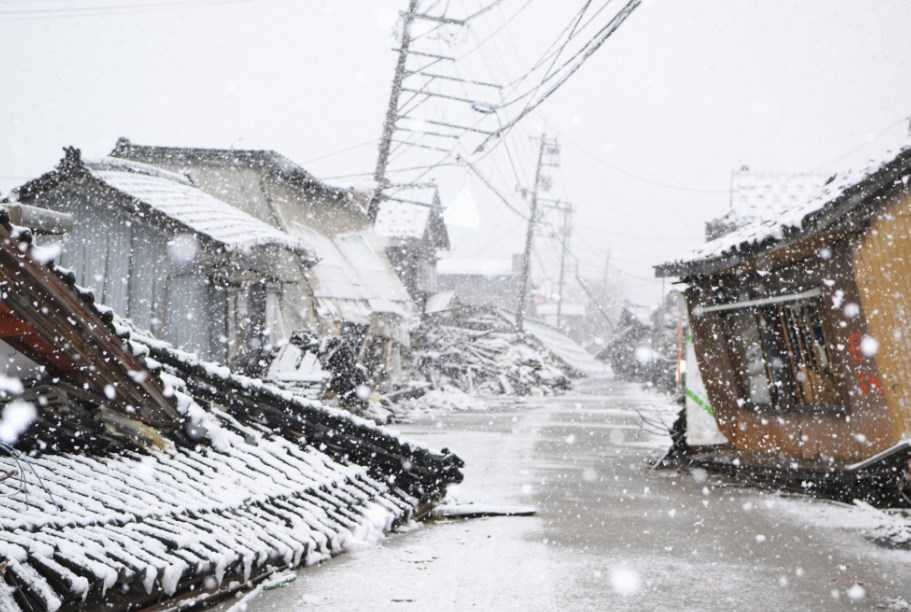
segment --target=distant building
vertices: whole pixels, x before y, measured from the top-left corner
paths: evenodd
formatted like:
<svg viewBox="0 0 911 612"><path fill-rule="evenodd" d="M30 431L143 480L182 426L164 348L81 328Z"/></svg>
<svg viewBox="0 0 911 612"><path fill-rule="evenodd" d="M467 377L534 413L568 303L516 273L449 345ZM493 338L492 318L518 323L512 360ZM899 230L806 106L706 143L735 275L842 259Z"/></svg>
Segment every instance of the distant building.
<svg viewBox="0 0 911 612"><path fill-rule="evenodd" d="M453 291L461 303L482 306L495 306L513 310L517 304L519 289L519 270L516 259L500 258L468 258L440 257L436 267L439 291Z"/></svg>
<svg viewBox="0 0 911 612"><path fill-rule="evenodd" d="M722 216L706 222L706 240L710 241L758 220L783 213L809 201L822 190L825 182L832 175L825 173L754 172L745 167L731 173L731 199L729 211Z"/></svg>
<svg viewBox="0 0 911 612"><path fill-rule="evenodd" d="M433 185L392 190L380 204L374 227L375 232L386 240L385 252L411 296L420 307L424 304L428 296L438 290L436 267L437 253L450 247L448 234L444 220L438 189Z"/></svg>

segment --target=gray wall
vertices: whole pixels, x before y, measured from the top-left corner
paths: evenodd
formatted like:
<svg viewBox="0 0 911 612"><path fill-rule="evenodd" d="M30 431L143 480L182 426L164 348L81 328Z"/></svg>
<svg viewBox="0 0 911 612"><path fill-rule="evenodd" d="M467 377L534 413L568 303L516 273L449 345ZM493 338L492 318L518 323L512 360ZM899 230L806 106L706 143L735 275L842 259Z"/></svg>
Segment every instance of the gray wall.
<svg viewBox="0 0 911 612"><path fill-rule="evenodd" d="M179 268L168 256L167 246L172 234L144 222L139 214L129 214L116 200L119 196L101 189L65 187L52 192L33 204L73 214L75 222L73 231L64 237L60 264L75 271L78 285L93 289L97 301L110 307L117 313L130 319L138 326L188 351L198 352L202 358L225 361L226 350L223 338L226 334L226 291L213 285L206 271L197 266Z"/></svg>

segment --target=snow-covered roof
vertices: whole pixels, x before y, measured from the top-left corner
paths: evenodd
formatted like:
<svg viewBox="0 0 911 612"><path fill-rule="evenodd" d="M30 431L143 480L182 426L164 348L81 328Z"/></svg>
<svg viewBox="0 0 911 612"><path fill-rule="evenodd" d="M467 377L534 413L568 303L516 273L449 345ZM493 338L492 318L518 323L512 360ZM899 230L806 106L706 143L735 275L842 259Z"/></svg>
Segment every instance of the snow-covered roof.
<svg viewBox="0 0 911 612"><path fill-rule="evenodd" d="M455 296L455 292L451 290L435 293L429 296L426 301L424 310L425 314L433 314L443 312L450 310L453 306Z"/></svg>
<svg viewBox="0 0 911 612"><path fill-rule="evenodd" d="M419 506L442 496L448 483L460 481L460 459L447 453L442 455L342 411L323 406L199 359L142 333L71 284L69 273L40 258L21 232L0 217L7 287L15 313L26 321L55 315L58 325L34 327L36 337L50 345L62 329L81 346L79 354L99 356L90 373L98 385L76 385L89 367L42 381L28 390L5 381L2 397L7 407L28 397L55 397L50 409L38 400L30 409L37 432L26 429L5 440L7 461L15 470L0 480L0 556L4 561L4 583L0 591L0 610L56 610L158 604L168 597L196 591L207 577L217 585L255 580L272 572L277 562L289 569L313 564L411 518ZM175 413L169 418L140 421L139 410L111 412L111 401L128 386L141 384L172 399ZM49 296L57 301L49 316L42 306ZM53 363L61 349L43 355L45 366ZM130 376L118 382L116 369L128 369Z"/></svg>
<svg viewBox="0 0 911 612"><path fill-rule="evenodd" d="M533 337L571 369L584 375L595 376L607 374L607 367L581 346L558 329L542 322L529 319L525 319L523 326L525 333ZM515 324L515 314L509 311L498 309L500 316L511 323Z"/></svg>
<svg viewBox="0 0 911 612"><path fill-rule="evenodd" d="M783 213L809 201L819 194L826 181L831 177L832 173L809 172L801 173L771 172L755 172L744 168L733 173L731 180L731 208L725 215L708 223L715 228L716 234L719 230L725 233L765 218Z"/></svg>
<svg viewBox="0 0 911 612"><path fill-rule="evenodd" d="M911 146L907 146L898 152L890 149L870 161L862 168L833 174L816 190L803 191L809 197L802 201L795 199L797 203L780 209L773 209L758 219L700 246L676 262L657 266L658 275L677 276L681 273L724 258L739 252L747 252L763 244L781 242L788 234L802 235L801 230L812 231L812 219L846 201L852 207L863 202L863 198L851 198L853 194L862 192L867 183L887 182L898 179L907 184L911 178Z"/></svg>
<svg viewBox="0 0 911 612"><path fill-rule="evenodd" d="M239 250L261 245L277 245L303 252L305 247L300 241L193 186L186 177L141 163L112 158L102 158L85 162L86 169L96 178L120 192L143 203L184 226L194 233L203 235L230 250Z"/></svg>
<svg viewBox="0 0 911 612"><path fill-rule="evenodd" d="M374 225L376 233L381 236L394 239L409 239L420 240L425 235L432 208L428 205L397 200L384 200L380 205Z"/></svg>
<svg viewBox="0 0 911 612"><path fill-rule="evenodd" d="M368 235L361 233L344 234L331 238L300 224L294 224L291 230L292 235L301 240L314 253L318 260L312 271L316 281L312 286L322 314L335 316L341 320L369 325L372 313L387 313L405 316L411 311L411 300L400 280L386 260L379 256Z"/></svg>
<svg viewBox="0 0 911 612"><path fill-rule="evenodd" d="M514 274L512 260L505 258L465 258L448 257L437 260L437 273L441 275L464 275L487 276L510 276Z"/></svg>

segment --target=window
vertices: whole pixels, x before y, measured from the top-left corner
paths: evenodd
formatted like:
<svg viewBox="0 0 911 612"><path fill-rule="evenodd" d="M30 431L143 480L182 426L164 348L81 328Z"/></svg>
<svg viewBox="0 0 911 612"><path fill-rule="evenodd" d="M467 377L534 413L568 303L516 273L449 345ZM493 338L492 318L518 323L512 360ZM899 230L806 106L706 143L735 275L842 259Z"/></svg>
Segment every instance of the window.
<svg viewBox="0 0 911 612"><path fill-rule="evenodd" d="M753 302L747 307L730 309L723 316L742 398L752 407L763 407L781 410L804 407L835 408L841 405L838 387L819 314L819 298L787 302L779 301L769 303Z"/></svg>

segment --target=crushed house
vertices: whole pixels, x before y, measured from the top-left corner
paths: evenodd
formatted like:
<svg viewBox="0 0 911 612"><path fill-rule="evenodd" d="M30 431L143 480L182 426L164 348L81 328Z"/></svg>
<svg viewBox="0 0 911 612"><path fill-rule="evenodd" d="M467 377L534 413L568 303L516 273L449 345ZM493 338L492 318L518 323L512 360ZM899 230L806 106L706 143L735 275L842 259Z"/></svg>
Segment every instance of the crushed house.
<svg viewBox="0 0 911 612"><path fill-rule="evenodd" d="M382 241L373 230L367 212L367 201L352 191L327 185L285 157L272 151L165 147L138 145L121 138L111 153L111 157L142 163L185 176L199 189L235 207L304 244L316 261L308 276L312 299L297 294L295 307L304 318L312 308L316 322L307 328L325 335L342 336L350 339L361 361L378 377L395 377L400 373L402 352L409 344L408 319L413 309L413 302L385 254ZM286 333L300 328L285 326Z"/></svg>
<svg viewBox="0 0 911 612"><path fill-rule="evenodd" d="M445 223L438 189L433 185L409 187L393 190L380 202L374 224L374 231L386 241L385 252L408 291L418 306L423 306L429 296L438 290L436 271L437 253L450 247L447 229Z"/></svg>
<svg viewBox="0 0 911 612"><path fill-rule="evenodd" d="M53 264L53 249L30 247L31 232L10 224L6 209L0 212L0 281L4 296L0 317L2 333L3 477L0 481L0 610L131 609L148 606L191 605L238 590L275 572L321 561L365 540L370 541L408 519L422 517L445 492L447 484L461 480L458 457L414 445L352 416L276 390L149 337L95 302L93 293L76 285L74 273Z"/></svg>
<svg viewBox="0 0 911 612"><path fill-rule="evenodd" d="M299 290L307 285L303 270L313 262L303 242L198 189L184 176L144 164L110 158L83 160L78 150L70 148L57 168L13 191L18 202L73 215L75 228L63 238L62 264L73 270L77 283L92 289L99 301L161 338L202 357L244 368L255 358L262 346L283 338L287 330L304 326L307 316L299 311L307 295Z"/></svg>
<svg viewBox="0 0 911 612"><path fill-rule="evenodd" d="M905 440L911 433L911 365L906 348L911 332L911 316L906 305L911 297L911 188L911 149L905 149L859 172L834 175L798 206L792 202L763 219L752 221L708 242L684 260L657 266L657 275L677 277L687 284L686 299L700 372L718 427L734 448L735 464L758 467L782 478L788 469L798 472L805 488L839 487L864 480L892 485L904 476L909 455Z"/></svg>

